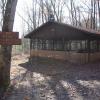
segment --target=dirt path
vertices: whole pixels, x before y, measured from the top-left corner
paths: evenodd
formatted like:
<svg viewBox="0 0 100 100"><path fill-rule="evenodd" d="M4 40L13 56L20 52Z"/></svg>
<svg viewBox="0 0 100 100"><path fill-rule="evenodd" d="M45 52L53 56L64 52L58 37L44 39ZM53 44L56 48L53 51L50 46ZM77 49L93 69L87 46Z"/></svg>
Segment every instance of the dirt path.
<svg viewBox="0 0 100 100"><path fill-rule="evenodd" d="M17 55L12 58L11 78L11 83L14 87L15 88L11 91L13 92L8 93L8 96L6 100L100 100L100 64L95 64L81 65L83 66L70 64L69 63L61 61L35 59L34 60L32 64L32 65L28 62L28 58L27 55Z"/></svg>

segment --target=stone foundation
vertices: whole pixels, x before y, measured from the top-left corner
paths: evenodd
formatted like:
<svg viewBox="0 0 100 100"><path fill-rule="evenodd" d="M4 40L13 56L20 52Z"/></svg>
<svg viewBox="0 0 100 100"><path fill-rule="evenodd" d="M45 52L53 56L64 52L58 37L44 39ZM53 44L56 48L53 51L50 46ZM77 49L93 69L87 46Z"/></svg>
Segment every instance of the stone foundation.
<svg viewBox="0 0 100 100"><path fill-rule="evenodd" d="M100 61L100 52L90 53L91 54L85 53L78 53L70 51L71 52L63 51L57 51L43 50L31 50L31 54L30 52L31 57L37 56L42 57L46 57L53 58L57 59L66 60L73 63L84 64L89 62L93 62Z"/></svg>

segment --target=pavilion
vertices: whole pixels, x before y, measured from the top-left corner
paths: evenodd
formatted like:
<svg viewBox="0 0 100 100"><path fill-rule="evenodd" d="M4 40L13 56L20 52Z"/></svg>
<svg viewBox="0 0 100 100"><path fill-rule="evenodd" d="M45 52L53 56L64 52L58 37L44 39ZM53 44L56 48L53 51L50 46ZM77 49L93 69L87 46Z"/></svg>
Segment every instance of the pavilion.
<svg viewBox="0 0 100 100"><path fill-rule="evenodd" d="M100 33L95 31L81 28L79 28L66 24L53 21L48 21L25 36L25 38L29 38L30 40L30 56L32 57L37 56L44 57L48 57L57 59L61 59L69 61L69 62L85 64L84 63L99 61L100 59Z"/></svg>

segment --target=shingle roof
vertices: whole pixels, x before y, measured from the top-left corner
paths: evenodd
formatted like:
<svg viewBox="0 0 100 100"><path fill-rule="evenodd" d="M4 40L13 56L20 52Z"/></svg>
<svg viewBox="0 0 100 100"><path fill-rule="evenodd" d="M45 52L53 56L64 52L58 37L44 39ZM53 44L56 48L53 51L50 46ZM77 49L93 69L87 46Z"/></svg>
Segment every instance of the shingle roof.
<svg viewBox="0 0 100 100"><path fill-rule="evenodd" d="M94 38L100 39L100 33L96 31L92 30L84 29L79 27L75 27L67 24L55 22L47 22L43 24L31 32L24 37L27 38L31 38L35 37L33 38L37 37L40 38L49 39L56 38L54 39L58 38L58 40L61 36L61 38L72 39L70 38L74 39L76 38L77 39L86 39L84 38L88 39L90 36L92 40ZM55 32L52 31L56 30L55 31Z"/></svg>

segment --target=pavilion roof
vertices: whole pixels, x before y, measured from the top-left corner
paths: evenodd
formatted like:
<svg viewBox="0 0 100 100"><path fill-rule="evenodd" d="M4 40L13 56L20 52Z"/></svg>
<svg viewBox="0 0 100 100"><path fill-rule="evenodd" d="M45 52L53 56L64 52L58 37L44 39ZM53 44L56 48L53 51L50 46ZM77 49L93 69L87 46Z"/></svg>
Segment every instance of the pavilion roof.
<svg viewBox="0 0 100 100"><path fill-rule="evenodd" d="M47 22L43 24L31 32L26 35L25 38L31 38L29 39L33 38L48 39L56 39L54 40L59 39L63 39L61 38L68 40L81 40L94 39L92 40L100 39L100 33L96 31L92 30L85 29L77 27L72 26L67 24L56 22Z"/></svg>

